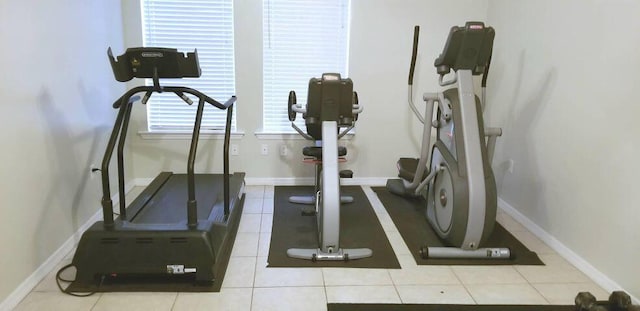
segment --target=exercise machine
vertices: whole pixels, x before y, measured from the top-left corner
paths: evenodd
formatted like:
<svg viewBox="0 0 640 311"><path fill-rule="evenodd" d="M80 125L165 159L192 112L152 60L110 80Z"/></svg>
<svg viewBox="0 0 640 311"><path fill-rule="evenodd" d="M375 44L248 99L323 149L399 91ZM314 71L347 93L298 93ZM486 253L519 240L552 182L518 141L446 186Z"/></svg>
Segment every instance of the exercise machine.
<svg viewBox="0 0 640 311"><path fill-rule="evenodd" d="M415 27L413 53L409 78L409 103L412 110L423 124L422 142L420 158L401 158L397 163L400 178L387 180L387 189L394 194L412 197L423 196L426 200L426 218L439 237L451 247L422 247L420 251L423 258L476 258L507 259L511 257L509 248L481 248L494 229L497 204L496 186L491 164L496 137L501 135L501 128L485 129L483 115L486 84L495 33L494 29L479 22L467 22L464 27L452 26L443 51L434 64L439 75L439 86L456 85L441 92L424 94L423 99L426 103L424 115L420 115L412 100L412 87L419 32L419 26ZM482 75L482 101L474 94L474 76ZM435 144L431 145L432 128L435 128ZM444 78L453 71L452 78ZM438 110L433 113L435 104Z"/></svg>
<svg viewBox="0 0 640 311"><path fill-rule="evenodd" d="M340 178L351 178L353 173L347 170L339 171L340 158L345 156L347 152L346 147L338 146L338 140L349 132L354 126L362 107L358 103L357 95L353 90L353 81L348 78L341 78L340 74L334 73L324 73L320 79L312 78L309 82L307 103L305 108L297 103L295 91L289 92L288 109L288 115L293 128L306 139L314 141L316 145L303 147L303 155L310 158L316 166L315 173L316 185L315 197L312 201L315 206L314 210L302 213L308 215L315 215L317 221L319 244L318 248L311 249L291 248L287 250L287 256L294 258L315 260L347 260L363 258L372 256L372 250L367 248L344 249L340 247L340 215L341 201L347 197L340 197ZM297 113L301 113L305 120L306 134L294 123ZM310 203L306 201L301 203Z"/></svg>
<svg viewBox="0 0 640 311"><path fill-rule="evenodd" d="M125 92L113 105L118 114L101 164L103 221L96 222L83 234L71 264L77 268L76 281L86 284L96 284L98 288L106 278L123 280L128 277L155 276L192 280L196 284L209 284L224 273L240 219L244 198L244 173L229 173L229 146L231 119L236 98L232 96L223 104L193 88L178 86L160 86L160 78L198 78L201 74L196 50L185 54L174 49L162 48L130 48L115 59L109 47L108 55L116 80L122 82L137 78L152 78L153 85L135 87ZM192 98L198 98L186 174L160 173L127 208L125 200L125 188L123 151L130 118L134 102L139 101L138 93L145 93L140 103L144 104L156 93L172 93L191 106L194 102ZM204 109L207 104L226 111L223 154L224 174L194 174L194 168L197 148ZM117 144L117 159L119 200L119 213L115 220L110 184L109 171L111 159Z"/></svg>
<svg viewBox="0 0 640 311"><path fill-rule="evenodd" d="M296 95L294 91L289 92L289 99L288 114L293 128L302 136L306 139L314 141L316 145L303 148L303 155L307 157L307 161L315 164L314 185L314 189L313 194L290 196L288 200L292 203L298 204L315 205L317 194L320 190L322 166L322 141L321 124L316 121L322 111L322 106L320 102L316 100L318 94L312 94L312 90L310 85L309 97L314 96L314 104L308 113L296 106L292 105L292 103L296 105ZM305 123L307 130L307 134L294 123L297 111L300 111L305 119ZM353 127L355 123L350 120L347 120L342 124L337 125L348 127L337 136L338 140L348 133ZM353 172L349 170L340 170L338 175L342 178L352 178ZM340 195L340 204L347 204L353 202L353 197ZM345 157L347 153L346 147L338 146L338 157ZM353 91L355 104L358 105L357 100L357 93ZM353 121L357 120L358 114L353 115ZM313 92L317 92L317 88L314 84ZM331 74L324 74L328 79Z"/></svg>

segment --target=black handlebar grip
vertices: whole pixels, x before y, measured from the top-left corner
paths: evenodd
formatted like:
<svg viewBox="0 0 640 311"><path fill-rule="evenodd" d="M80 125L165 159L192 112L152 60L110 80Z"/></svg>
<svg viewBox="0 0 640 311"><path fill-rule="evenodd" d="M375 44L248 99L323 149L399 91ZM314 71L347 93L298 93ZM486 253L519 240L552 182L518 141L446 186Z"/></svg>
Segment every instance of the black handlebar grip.
<svg viewBox="0 0 640 311"><path fill-rule="evenodd" d="M483 75L481 85L483 88L486 87L486 84L489 70L491 62L492 56L492 50L491 50Z"/></svg>
<svg viewBox="0 0 640 311"><path fill-rule="evenodd" d="M357 92L354 91L353 94L353 105L359 105L359 101ZM354 120L356 120L357 122L358 116L360 114L355 114L354 116Z"/></svg>
<svg viewBox="0 0 640 311"><path fill-rule="evenodd" d="M419 34L420 26L416 25L414 28L414 32L413 47L411 62L409 74L408 83L409 85L413 85L413 79L415 66L417 55L419 36Z"/></svg>
<svg viewBox="0 0 640 311"><path fill-rule="evenodd" d="M288 115L289 119L291 122L295 121L296 117L296 113L297 112L293 111L293 105L297 105L297 101L295 91L291 90L293 91L290 91L288 99Z"/></svg>

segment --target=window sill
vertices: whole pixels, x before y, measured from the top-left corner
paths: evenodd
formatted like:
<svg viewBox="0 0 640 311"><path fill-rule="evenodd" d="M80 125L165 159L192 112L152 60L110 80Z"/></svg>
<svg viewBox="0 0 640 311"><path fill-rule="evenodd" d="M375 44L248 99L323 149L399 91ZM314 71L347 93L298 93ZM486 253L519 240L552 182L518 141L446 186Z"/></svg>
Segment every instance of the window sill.
<svg viewBox="0 0 640 311"><path fill-rule="evenodd" d="M147 140L192 140L192 132L170 131L139 131L138 134L142 139ZM200 140L224 140L224 133L220 131L201 131L199 137ZM235 131L230 134L230 140L237 140L242 139L245 135L243 131Z"/></svg>
<svg viewBox="0 0 640 311"><path fill-rule="evenodd" d="M299 134L295 132L273 132L259 131L254 133L256 137L260 140L307 140ZM349 133L340 139L345 140L351 140L356 133Z"/></svg>

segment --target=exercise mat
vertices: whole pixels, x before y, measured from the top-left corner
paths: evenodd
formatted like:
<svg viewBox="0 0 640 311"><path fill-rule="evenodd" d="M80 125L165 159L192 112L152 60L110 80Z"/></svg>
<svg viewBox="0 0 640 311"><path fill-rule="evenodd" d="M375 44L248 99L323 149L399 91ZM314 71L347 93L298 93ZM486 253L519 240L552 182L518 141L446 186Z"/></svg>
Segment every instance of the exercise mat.
<svg viewBox="0 0 640 311"><path fill-rule="evenodd" d="M290 248L318 248L318 242L316 216L303 216L301 212L303 208L311 207L311 205L296 204L288 202L288 198L293 195L313 195L314 187L306 186L275 186L273 223L268 260L268 267L339 267L362 268L395 268L400 269L399 263L383 229L372 207L360 186L341 186L341 195L353 196L354 203L342 204L340 211L340 247L345 248L370 248L373 252L372 257L345 261L314 261L287 257L286 251Z"/></svg>
<svg viewBox="0 0 640 311"><path fill-rule="evenodd" d="M467 305L445 304L359 304L337 303L329 303L327 306L328 311L388 311L571 311L575 310L575 306L563 305Z"/></svg>
<svg viewBox="0 0 640 311"><path fill-rule="evenodd" d="M391 193L384 187L372 187L396 226L418 265L544 265L535 252L531 251L497 222L493 232L485 244L486 247L507 247L511 249L513 259L506 260L484 259L422 259L418 250L423 246L441 247L446 245L439 238L428 222L425 216L426 202L422 199L404 198Z"/></svg>

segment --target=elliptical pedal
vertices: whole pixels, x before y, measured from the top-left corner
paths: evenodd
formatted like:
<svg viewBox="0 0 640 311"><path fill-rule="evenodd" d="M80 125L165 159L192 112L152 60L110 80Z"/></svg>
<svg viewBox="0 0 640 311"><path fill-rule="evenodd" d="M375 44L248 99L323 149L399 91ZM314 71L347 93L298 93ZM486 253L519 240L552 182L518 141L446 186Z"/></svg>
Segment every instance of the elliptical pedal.
<svg viewBox="0 0 640 311"><path fill-rule="evenodd" d="M353 178L353 171L351 170L341 170L339 173L340 178Z"/></svg>

